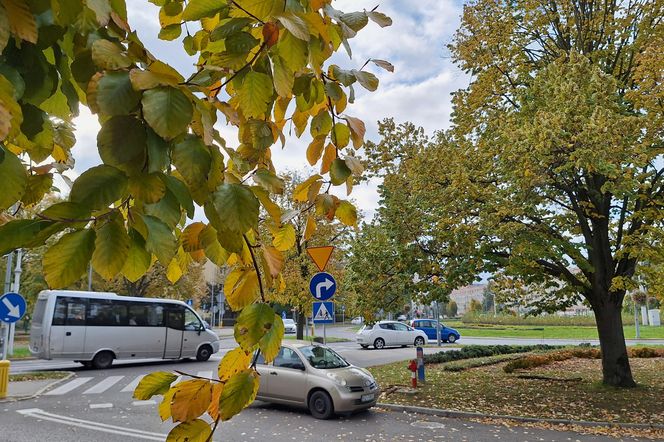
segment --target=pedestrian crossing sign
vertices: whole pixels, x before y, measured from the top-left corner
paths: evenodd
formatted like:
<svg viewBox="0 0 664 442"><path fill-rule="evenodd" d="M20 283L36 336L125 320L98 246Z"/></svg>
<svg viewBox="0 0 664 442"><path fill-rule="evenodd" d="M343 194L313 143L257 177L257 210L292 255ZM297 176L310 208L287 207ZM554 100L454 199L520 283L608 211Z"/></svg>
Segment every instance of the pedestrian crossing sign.
<svg viewBox="0 0 664 442"><path fill-rule="evenodd" d="M334 302L313 302L313 321L315 324L319 324L334 323Z"/></svg>

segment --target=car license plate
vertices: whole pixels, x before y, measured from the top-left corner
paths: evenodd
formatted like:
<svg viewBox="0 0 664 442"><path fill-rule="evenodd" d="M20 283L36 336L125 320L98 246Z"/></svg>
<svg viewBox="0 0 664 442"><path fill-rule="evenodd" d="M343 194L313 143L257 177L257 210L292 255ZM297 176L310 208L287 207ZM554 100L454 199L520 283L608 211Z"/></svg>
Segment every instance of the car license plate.
<svg viewBox="0 0 664 442"><path fill-rule="evenodd" d="M368 402L373 400L375 396L374 394L366 394L361 396L361 401L364 402Z"/></svg>

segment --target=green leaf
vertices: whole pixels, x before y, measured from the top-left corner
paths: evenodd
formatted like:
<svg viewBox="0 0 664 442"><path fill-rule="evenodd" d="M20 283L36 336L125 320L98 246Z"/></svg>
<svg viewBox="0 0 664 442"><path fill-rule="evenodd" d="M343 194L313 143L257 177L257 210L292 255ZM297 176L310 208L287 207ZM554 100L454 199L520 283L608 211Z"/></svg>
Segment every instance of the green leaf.
<svg viewBox="0 0 664 442"><path fill-rule="evenodd" d="M242 30L248 25L253 22L253 19L246 17L240 18L233 18L228 20L222 21L220 25L215 28L212 32L210 36L210 40L213 41L224 39Z"/></svg>
<svg viewBox="0 0 664 442"><path fill-rule="evenodd" d="M309 42L310 38L310 35L307 23L300 17L293 13L285 12L287 13L280 14L276 16L277 20L291 33L296 37L301 40Z"/></svg>
<svg viewBox="0 0 664 442"><path fill-rule="evenodd" d="M284 97L291 97L294 83L294 75L292 70L287 67L283 58L278 55L272 57L274 82L275 89L279 96Z"/></svg>
<svg viewBox="0 0 664 442"><path fill-rule="evenodd" d="M350 71L342 69L335 65L333 65L330 70L333 78L339 81L343 85L347 87L353 84L356 80L356 76Z"/></svg>
<svg viewBox="0 0 664 442"><path fill-rule="evenodd" d="M222 226L229 230L242 234L246 232L251 228L257 225L260 205L258 200L250 189L243 185L239 184L222 184L213 195L213 204Z"/></svg>
<svg viewBox="0 0 664 442"><path fill-rule="evenodd" d="M271 171L264 169L259 169L254 173L253 178L254 182L267 190L272 193L278 194L282 194L284 190L284 181Z"/></svg>
<svg viewBox="0 0 664 442"><path fill-rule="evenodd" d="M190 0L184 10L182 16L184 20L189 21L199 20L206 17L212 17L222 10L228 8L227 0Z"/></svg>
<svg viewBox="0 0 664 442"><path fill-rule="evenodd" d="M53 225L53 221L37 219L33 220L27 219L9 221L5 224L0 226L0 256L4 255L9 252L24 246L32 240L34 236L38 234L46 228Z"/></svg>
<svg viewBox="0 0 664 442"><path fill-rule="evenodd" d="M135 176L129 178L129 191L133 197L147 204L157 203L166 194L166 187L161 178L161 174L157 174L156 173L145 175L143 174Z"/></svg>
<svg viewBox="0 0 664 442"><path fill-rule="evenodd" d="M270 198L269 194L264 188L256 186L252 186L251 189L262 205L275 223L280 223L281 215L281 210L278 205L273 202Z"/></svg>
<svg viewBox="0 0 664 442"><path fill-rule="evenodd" d="M161 87L145 91L142 100L142 104L145 119L157 134L167 140L172 139L186 131L193 115L193 107L188 97L181 90L171 87Z"/></svg>
<svg viewBox="0 0 664 442"><path fill-rule="evenodd" d="M299 71L307 65L308 57L308 47L306 42L297 38L291 33L287 31L282 33L279 43L276 45L277 51L284 60L286 65L294 72Z"/></svg>
<svg viewBox="0 0 664 442"><path fill-rule="evenodd" d="M151 264L152 257L150 253L145 250L145 241L139 233L132 229L129 234L130 240L130 246L125 263L122 268L121 272L130 282L135 282L143 276L148 270Z"/></svg>
<svg viewBox="0 0 664 442"><path fill-rule="evenodd" d="M128 72L124 71L118 71L116 72L108 72L98 81L96 97L97 104L102 112L109 115L125 115L130 113L138 104L142 95L133 89Z"/></svg>
<svg viewBox="0 0 664 442"><path fill-rule="evenodd" d="M24 194L21 199L21 202L26 206L31 206L41 201L45 194L51 191L53 184L53 175L49 173L50 174L36 175L29 175L26 189Z"/></svg>
<svg viewBox="0 0 664 442"><path fill-rule="evenodd" d="M238 413L247 406L254 401L259 387L259 381L258 374L253 370L247 369L231 377L225 384L220 397L220 416L223 421L228 420Z"/></svg>
<svg viewBox="0 0 664 442"><path fill-rule="evenodd" d="M147 157L147 137L145 128L140 120L132 116L115 116L104 123L97 137L97 141L99 153L102 160L105 164L116 167L130 174L137 173L141 171L145 165Z"/></svg>
<svg viewBox="0 0 664 442"><path fill-rule="evenodd" d="M230 15L236 17L245 17L249 14L265 22L270 20L271 16L281 11L284 7L284 1L266 0L236 0L232 3L239 5L239 7L233 7L230 12Z"/></svg>
<svg viewBox="0 0 664 442"><path fill-rule="evenodd" d="M134 391L133 398L140 400L149 400L155 395L162 395L170 389L170 385L177 379L177 376L168 372L155 372L148 374L141 379Z"/></svg>
<svg viewBox="0 0 664 442"><path fill-rule="evenodd" d="M84 274L85 274L93 252L95 240L95 232L92 230L80 230L78 231L66 234L44 254L43 263L43 269L45 280L50 288L62 288L74 283Z"/></svg>
<svg viewBox="0 0 664 442"><path fill-rule="evenodd" d="M152 129L148 128L147 131L148 165L148 173L161 172L167 169L171 162L170 155L170 147L168 143L155 133Z"/></svg>
<svg viewBox="0 0 664 442"><path fill-rule="evenodd" d="M293 225L289 223L287 223L282 226L273 232L273 244L277 250L282 251L287 251L295 245L296 237L295 229Z"/></svg>
<svg viewBox="0 0 664 442"><path fill-rule="evenodd" d="M259 341L259 347L263 355L266 362L273 361L279 351L284 334L284 325L281 317L275 314L272 326Z"/></svg>
<svg viewBox="0 0 664 442"><path fill-rule="evenodd" d="M225 45L228 52L235 54L247 54L255 47L259 44L259 40L252 36L250 33L242 31L243 32L238 32L231 35L226 38Z"/></svg>
<svg viewBox="0 0 664 442"><path fill-rule="evenodd" d="M327 109L323 109L311 120L310 127L310 132L313 138L329 134L332 129L333 125L332 117Z"/></svg>
<svg viewBox="0 0 664 442"><path fill-rule="evenodd" d="M171 229L162 221L150 215L146 215L142 217L148 231L148 235L146 239L146 250L155 255L162 265L167 267L177 251L177 241L173 234Z"/></svg>
<svg viewBox="0 0 664 442"><path fill-rule="evenodd" d="M254 117L260 119L268 111L268 105L272 98L273 92L273 86L271 78L267 75L259 72L251 71L245 77L237 96L238 97L239 105L244 114L248 118Z"/></svg>
<svg viewBox="0 0 664 442"><path fill-rule="evenodd" d="M217 231L210 224L203 229L199 235L199 240L205 251L205 254L208 259L219 266L225 265L229 255L227 251L223 249L218 240Z"/></svg>
<svg viewBox="0 0 664 442"><path fill-rule="evenodd" d="M378 78L374 74L365 71L351 70L352 73L360 84L366 89L370 91L374 91L378 88L379 82Z"/></svg>
<svg viewBox="0 0 664 442"><path fill-rule="evenodd" d="M195 189L205 185L211 166L211 156L208 148L199 137L189 134L182 141L174 145L172 155L173 162L180 173L192 189Z"/></svg>
<svg viewBox="0 0 664 442"><path fill-rule="evenodd" d="M42 214L44 217L57 220L70 221L78 219L88 218L91 212L91 209L80 204L72 202L65 201L53 205L44 210Z"/></svg>
<svg viewBox="0 0 664 442"><path fill-rule="evenodd" d="M342 200L336 210L335 214L338 219L345 225L353 227L357 225L357 210L353 204L348 201Z"/></svg>
<svg viewBox="0 0 664 442"><path fill-rule="evenodd" d="M351 171L346 164L345 161L337 157L332 163L330 169L330 178L333 185L339 185L345 183L346 179L351 175Z"/></svg>
<svg viewBox="0 0 664 442"><path fill-rule="evenodd" d="M175 177L170 175L161 175L162 181L163 179L169 191L174 195L181 207L185 209L189 218L194 218L194 207L192 198L185 184Z"/></svg>
<svg viewBox="0 0 664 442"><path fill-rule="evenodd" d="M145 213L159 219L169 226L173 230L181 218L182 214L180 206L176 197L171 192L167 190L162 198L157 203L145 205Z"/></svg>
<svg viewBox="0 0 664 442"><path fill-rule="evenodd" d="M167 436L166 442L206 442L209 440L211 432L211 428L209 424L203 420L199 419L194 419L196 420L181 423L172 429Z"/></svg>
<svg viewBox="0 0 664 442"><path fill-rule="evenodd" d="M112 10L109 0L86 0L85 3L88 8L89 8L95 13L97 21L101 26L107 26Z"/></svg>
<svg viewBox="0 0 664 442"><path fill-rule="evenodd" d="M262 303L250 304L243 308L240 314L237 318L234 328L234 334L236 341L245 351L252 351L263 337L273 326L275 319L275 315L273 310L268 304Z"/></svg>
<svg viewBox="0 0 664 442"><path fill-rule="evenodd" d="M107 280L113 279L122 269L128 256L130 247L130 240L124 226L119 217L116 219L110 220L102 225L96 232L95 248L92 257L92 264L95 271Z"/></svg>
<svg viewBox="0 0 664 442"><path fill-rule="evenodd" d="M2 190L0 193L0 212L8 208L20 199L24 195L28 182L28 177L24 167L20 160L12 153L6 150L0 145L0 151L4 151L4 159L0 164L0 173Z"/></svg>
<svg viewBox="0 0 664 442"><path fill-rule="evenodd" d="M350 130L348 126L342 123L336 123L333 128L332 135L332 140L335 145L338 149L342 149L348 145L350 141Z"/></svg>
<svg viewBox="0 0 664 442"><path fill-rule="evenodd" d="M101 165L89 169L82 174L74 183L70 195L70 200L83 206L89 207L92 209L100 209L105 208L125 195L127 187L127 178L123 172L111 166Z"/></svg>

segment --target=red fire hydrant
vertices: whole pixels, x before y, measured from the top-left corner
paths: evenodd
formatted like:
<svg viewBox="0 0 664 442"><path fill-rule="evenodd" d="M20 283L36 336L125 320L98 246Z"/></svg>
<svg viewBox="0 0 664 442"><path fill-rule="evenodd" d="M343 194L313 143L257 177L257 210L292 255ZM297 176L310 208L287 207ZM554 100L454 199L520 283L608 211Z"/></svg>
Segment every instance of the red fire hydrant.
<svg viewBox="0 0 664 442"><path fill-rule="evenodd" d="M408 368L411 372L411 382L412 388L417 388L417 368L418 368L416 360L411 360L408 366Z"/></svg>

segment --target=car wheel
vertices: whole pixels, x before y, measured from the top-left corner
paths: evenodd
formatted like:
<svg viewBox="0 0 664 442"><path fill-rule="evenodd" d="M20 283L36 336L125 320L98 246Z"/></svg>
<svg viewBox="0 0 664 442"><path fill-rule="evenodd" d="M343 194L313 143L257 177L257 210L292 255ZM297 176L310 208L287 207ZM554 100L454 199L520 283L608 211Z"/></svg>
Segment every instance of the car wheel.
<svg viewBox="0 0 664 442"><path fill-rule="evenodd" d="M377 338L374 342L374 348L377 349L381 349L385 347L385 341L381 338Z"/></svg>
<svg viewBox="0 0 664 442"><path fill-rule="evenodd" d="M451 334L448 337L448 342L450 343L454 343L456 340L457 339L455 335Z"/></svg>
<svg viewBox="0 0 664 442"><path fill-rule="evenodd" d="M210 357L212 353L212 349L209 345L205 345L201 347L200 347L197 353L196 357L197 361L204 362L202 361L207 361Z"/></svg>
<svg viewBox="0 0 664 442"><path fill-rule="evenodd" d="M366 349L370 346L366 344L361 344L361 348Z"/></svg>
<svg viewBox="0 0 664 442"><path fill-rule="evenodd" d="M91 365L96 369L104 369L109 368L112 364L114 357L113 353L107 351L103 351L96 354L92 361L91 360Z"/></svg>
<svg viewBox="0 0 664 442"><path fill-rule="evenodd" d="M424 344L424 339L420 336L419 336L415 338L414 342L414 346L416 347L423 346Z"/></svg>
<svg viewBox="0 0 664 442"><path fill-rule="evenodd" d="M334 411L332 401L330 397L326 392L319 390L314 392L311 396L309 400L309 409L312 415L313 416L318 419L329 419L332 415Z"/></svg>

